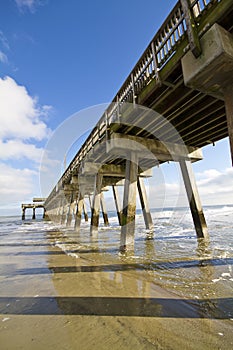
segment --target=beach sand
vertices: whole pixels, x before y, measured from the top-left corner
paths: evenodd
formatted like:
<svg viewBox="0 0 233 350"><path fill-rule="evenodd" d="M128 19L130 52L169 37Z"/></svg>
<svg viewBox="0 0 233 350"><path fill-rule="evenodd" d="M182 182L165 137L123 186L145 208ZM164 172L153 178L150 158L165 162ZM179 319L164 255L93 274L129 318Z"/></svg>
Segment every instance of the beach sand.
<svg viewBox="0 0 233 350"><path fill-rule="evenodd" d="M37 349L86 349L110 350L121 349L133 350L152 349L224 349L228 350L233 348L232 319L216 314L215 318L208 314L207 304L185 299L160 287L152 275L143 269L136 268L131 259L108 253L101 253L92 249L82 249L68 256L55 244L58 233L54 232L49 232L45 235L28 234L21 242L7 244L1 247L1 269L2 267L0 298L0 350L22 349L26 350Z"/></svg>

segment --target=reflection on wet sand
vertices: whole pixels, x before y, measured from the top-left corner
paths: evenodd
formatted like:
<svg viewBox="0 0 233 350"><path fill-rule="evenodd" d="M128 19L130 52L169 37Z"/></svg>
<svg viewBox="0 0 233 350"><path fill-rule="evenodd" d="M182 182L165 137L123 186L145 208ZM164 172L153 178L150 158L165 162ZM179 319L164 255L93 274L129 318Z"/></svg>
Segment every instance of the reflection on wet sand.
<svg viewBox="0 0 233 350"><path fill-rule="evenodd" d="M140 251L127 255L119 255L115 247L117 236L105 235L103 231L96 237L83 236L72 233L49 232L42 234L34 232L21 237L17 244L9 240L1 243L1 268L0 277L2 281L0 295L1 330L0 337L1 344L7 344L6 349L55 349L110 349L114 350L123 349L145 350L152 349L228 349L232 347L233 340L231 331L233 315L233 296L225 294L221 295L212 281L215 277L215 270L233 265L233 257L217 258L213 256L209 246L205 246L200 242L194 256L187 258L183 257L172 259L160 254L158 243L153 239L140 240ZM171 290L170 285L176 286L177 290ZM192 294L198 294L196 299ZM189 292L185 286L189 285Z"/></svg>
<svg viewBox="0 0 233 350"><path fill-rule="evenodd" d="M102 297L58 297L0 297L0 313L7 315L9 314L20 315L65 315L110 316L148 317L184 318L203 318L226 319L233 318L233 298L214 299L202 300L195 300L160 298L146 298ZM228 309L228 313L221 312L221 306L224 304L225 309Z"/></svg>
<svg viewBox="0 0 233 350"><path fill-rule="evenodd" d="M177 269L182 268L186 269L195 267L200 268L200 273L204 276L204 280L207 282L212 280L213 276L213 272L214 266L224 266L233 265L233 258L225 258L223 259L208 259L198 260L180 261L170 262L150 263L138 264L140 263L118 264L97 265L65 266L54 266L49 268L43 268L39 267L35 268L29 268L14 270L18 275L32 275L37 274L60 273L65 273L98 272L108 272L127 271L131 270L136 271L150 271L169 269ZM65 254L61 251L59 252L47 252L42 254L54 255ZM39 255L42 253L37 251L37 254L30 254L33 255ZM204 269L204 267L208 267L208 269ZM80 252L77 249L76 252Z"/></svg>

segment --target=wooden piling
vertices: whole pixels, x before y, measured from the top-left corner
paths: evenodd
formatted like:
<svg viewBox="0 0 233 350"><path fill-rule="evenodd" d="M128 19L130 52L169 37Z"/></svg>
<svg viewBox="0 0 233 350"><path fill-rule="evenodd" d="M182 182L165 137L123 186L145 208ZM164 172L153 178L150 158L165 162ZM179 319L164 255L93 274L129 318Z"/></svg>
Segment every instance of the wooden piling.
<svg viewBox="0 0 233 350"><path fill-rule="evenodd" d="M121 236L120 247L120 251L133 250L134 248L135 219L136 209L136 193L137 187L138 165L138 159L135 151L130 153L130 158L126 160L126 167L125 178L124 191L123 204L122 219Z"/></svg>
<svg viewBox="0 0 233 350"><path fill-rule="evenodd" d="M107 213L106 205L103 192L101 192L100 197L100 201L103 218L105 227L106 226L109 226L108 214Z"/></svg>
<svg viewBox="0 0 233 350"><path fill-rule="evenodd" d="M206 223L201 203L196 184L190 161L187 161L183 159L179 161L182 174L189 202L191 212L196 232L198 238L203 238L208 239L209 237Z"/></svg>
<svg viewBox="0 0 233 350"><path fill-rule="evenodd" d="M117 214L120 227L122 224L122 213L119 199L119 195L118 190L116 185L112 185L112 189L115 203L116 209Z"/></svg>
<svg viewBox="0 0 233 350"><path fill-rule="evenodd" d="M61 222L62 225L65 224L67 212L67 206L66 199L63 199L62 207Z"/></svg>
<svg viewBox="0 0 233 350"><path fill-rule="evenodd" d="M229 86L228 87L224 89L224 94L225 106L227 121L228 130L229 140L231 153L231 157L232 167L233 165L233 84L229 84Z"/></svg>
<svg viewBox="0 0 233 350"><path fill-rule="evenodd" d="M144 218L145 224L147 230L153 231L153 223L151 215L148 201L147 196L146 190L143 178L139 177L138 176L137 184L139 196L141 204L141 206Z"/></svg>
<svg viewBox="0 0 233 350"><path fill-rule="evenodd" d="M45 220L49 220L49 217L45 208L44 207L43 218Z"/></svg>
<svg viewBox="0 0 233 350"><path fill-rule="evenodd" d="M99 220L100 201L101 190L102 182L102 178L103 178L102 174L98 173L96 174L95 185L95 191L94 191L92 207L91 214L91 225L90 232L92 236L98 232Z"/></svg>
<svg viewBox="0 0 233 350"><path fill-rule="evenodd" d="M68 205L68 209L66 221L66 226L69 227L71 226L71 224L73 216L73 205L74 207L73 198L74 196L73 191L70 196L70 203Z"/></svg>
<svg viewBox="0 0 233 350"><path fill-rule="evenodd" d="M22 208L22 220L25 220L25 216L26 208Z"/></svg>
<svg viewBox="0 0 233 350"><path fill-rule="evenodd" d="M59 204L57 208L56 219L54 220L58 223L62 223L61 222L63 207L62 205L63 201L62 196L59 200Z"/></svg>
<svg viewBox="0 0 233 350"><path fill-rule="evenodd" d="M87 223L88 221L88 215L86 207L86 204L84 200L83 201L83 208L84 218Z"/></svg>
<svg viewBox="0 0 233 350"><path fill-rule="evenodd" d="M82 212L84 204L84 200L81 194L80 193L78 200L77 199L77 204L75 218L75 222L74 229L78 232L79 232L81 223Z"/></svg>

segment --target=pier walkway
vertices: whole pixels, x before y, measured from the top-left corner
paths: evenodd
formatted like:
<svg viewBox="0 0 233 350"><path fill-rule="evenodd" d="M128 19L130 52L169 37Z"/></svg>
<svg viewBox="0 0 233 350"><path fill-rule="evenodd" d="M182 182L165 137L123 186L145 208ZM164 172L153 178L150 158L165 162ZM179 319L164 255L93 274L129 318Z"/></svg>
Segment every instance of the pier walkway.
<svg viewBox="0 0 233 350"><path fill-rule="evenodd" d="M105 217L105 224L108 224L107 216L103 198L103 191L108 185L112 187L121 229L120 250L133 249L136 205L136 194L138 190L147 229L153 232L153 227L143 179L152 175L151 168L168 161L179 162L196 231L198 237L208 238L207 228L194 176L192 172L191 163L202 159L201 148L228 136L233 160L233 53L233 0L179 0L172 10L117 93L112 102L107 108L44 203L46 211L51 219L69 226L75 218L75 229L79 231L82 212L86 213L84 198L92 196L91 226L90 231L93 236L98 231L99 213L101 204ZM118 201L117 184L124 184L123 204Z"/></svg>

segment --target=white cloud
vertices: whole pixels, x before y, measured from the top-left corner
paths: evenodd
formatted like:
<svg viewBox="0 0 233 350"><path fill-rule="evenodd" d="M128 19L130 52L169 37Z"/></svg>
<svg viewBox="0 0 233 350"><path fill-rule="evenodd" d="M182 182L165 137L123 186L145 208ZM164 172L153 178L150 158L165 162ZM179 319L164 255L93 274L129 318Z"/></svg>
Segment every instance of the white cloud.
<svg viewBox="0 0 233 350"><path fill-rule="evenodd" d="M41 161L42 154L44 149L38 148L33 144L27 144L20 140L11 140L4 142L0 140L0 159L4 160L15 159L15 160L28 159L38 163Z"/></svg>
<svg viewBox="0 0 233 350"><path fill-rule="evenodd" d="M200 173L196 173L197 178L200 178L199 182L205 181L209 179L217 178L220 174L221 176L221 172L217 171L219 170L213 169L208 169Z"/></svg>
<svg viewBox="0 0 233 350"><path fill-rule="evenodd" d="M147 186L148 200L149 198L150 205L152 208L173 207L179 207L186 206L188 202L187 201L187 196L184 189L183 183L177 179L177 183L172 183L166 182L162 183L158 183ZM154 182L152 181L156 179L154 177L148 182Z"/></svg>
<svg viewBox="0 0 233 350"><path fill-rule="evenodd" d="M227 168L221 172L214 169L207 170L202 173L197 173L197 184L199 191L201 195L204 199L207 204L228 204L233 203L233 168Z"/></svg>
<svg viewBox="0 0 233 350"><path fill-rule="evenodd" d="M9 50L10 48L9 44L7 39L2 31L0 31L0 42L5 49Z"/></svg>
<svg viewBox="0 0 233 350"><path fill-rule="evenodd" d="M28 93L25 87L18 85L10 76L3 79L0 78L0 94L1 98L0 111L0 120L1 124L0 133L0 139L9 138L15 138L27 140L32 139L41 140L48 136L49 131L45 123L39 117L47 112L49 106L39 107L35 98L32 98Z"/></svg>
<svg viewBox="0 0 233 350"><path fill-rule="evenodd" d="M36 172L30 169L24 168L26 169L17 169L13 168L6 164L0 162L0 185L1 191L0 202L0 206L4 206L9 203L13 203L17 202L21 203L22 200L24 200L30 196L33 191L33 179L37 174Z"/></svg>
<svg viewBox="0 0 233 350"><path fill-rule="evenodd" d="M32 13L34 13L36 9L36 7L42 4L40 0L15 0L15 2L19 10L19 11L24 12L25 9L27 9Z"/></svg>
<svg viewBox="0 0 233 350"><path fill-rule="evenodd" d="M195 175L196 182L202 205L218 205L233 204L233 168L227 168L220 171L213 169L209 169ZM151 207L184 206L188 206L188 201L186 191L182 179L176 177L174 183L165 178L165 172L163 178L161 175L159 180L158 172L153 174L153 178L147 180L147 191L150 204ZM161 168L163 170L162 165Z"/></svg>
<svg viewBox="0 0 233 350"><path fill-rule="evenodd" d="M0 62L4 63L8 63L8 58L6 54L4 52L0 51Z"/></svg>
<svg viewBox="0 0 233 350"><path fill-rule="evenodd" d="M19 209L21 201L30 200L33 196L38 195L39 187L38 164L40 163L43 152L42 148L37 146L36 142L45 140L50 135L50 130L42 119L47 118L52 107L47 105L40 106L37 99L30 96L25 87L18 85L10 76L3 79L0 78L0 133L0 200L1 212L5 214L10 206L14 207L16 202ZM25 160L29 160L25 168ZM17 167L20 161L20 168Z"/></svg>

